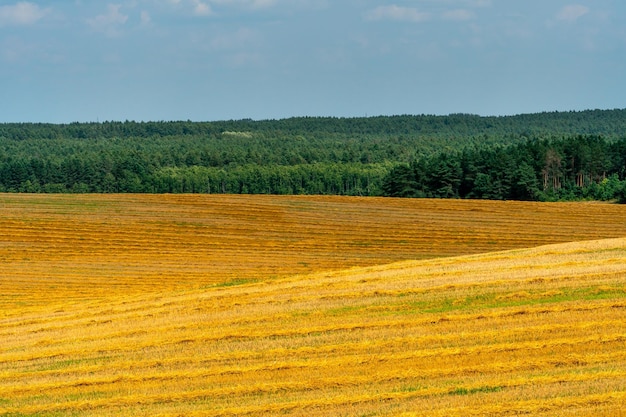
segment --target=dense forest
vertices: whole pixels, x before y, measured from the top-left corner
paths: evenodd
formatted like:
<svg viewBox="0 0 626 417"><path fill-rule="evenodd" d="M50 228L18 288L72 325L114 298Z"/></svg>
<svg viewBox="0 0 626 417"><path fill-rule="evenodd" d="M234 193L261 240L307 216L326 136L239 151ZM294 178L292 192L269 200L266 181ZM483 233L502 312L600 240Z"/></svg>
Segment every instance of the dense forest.
<svg viewBox="0 0 626 417"><path fill-rule="evenodd" d="M469 148L456 152L445 152L416 160L410 164L401 164L394 167L384 179L383 190L384 195L404 197L467 198L490 199L537 200L545 201L589 199L596 200L619 200L626 203L626 138L610 142L599 136L581 136L557 139L531 140L507 147Z"/></svg>
<svg viewBox="0 0 626 417"><path fill-rule="evenodd" d="M242 120L207 122L114 122L61 124L23 123L0 124L0 192L54 192L235 193L377 195L393 196L546 200L571 199L621 199L624 193L626 142L626 110L590 110L579 112L556 112L496 117L456 114L445 116L387 116L360 118L336 118L306 117L264 121Z"/></svg>

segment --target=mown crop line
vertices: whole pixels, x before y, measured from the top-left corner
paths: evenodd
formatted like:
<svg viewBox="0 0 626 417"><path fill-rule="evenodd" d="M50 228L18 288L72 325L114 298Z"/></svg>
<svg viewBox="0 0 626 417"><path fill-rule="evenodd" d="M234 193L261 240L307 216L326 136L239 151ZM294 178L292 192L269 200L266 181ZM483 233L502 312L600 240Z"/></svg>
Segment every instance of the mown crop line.
<svg viewBox="0 0 626 417"><path fill-rule="evenodd" d="M622 391L615 391L606 393L575 396L568 396L552 398L514 401L501 401L497 403L493 402L476 406L470 406L450 408L444 408L437 410L430 410L427 412L420 412L414 411L398 414L398 417L417 417L422 416L449 417L482 416L487 415L491 416L530 415L541 413L549 413L555 411L565 412L567 410L585 408L580 412L584 415L589 415L589 406L596 407L613 404L617 407L615 411L620 410L626 400L626 392ZM191 417L201 417L203 414L192 414Z"/></svg>
<svg viewBox="0 0 626 417"><path fill-rule="evenodd" d="M50 316L49 314L43 315L38 312L34 312L32 316L28 318L22 316L13 318L8 321L0 322L0 329L14 327L22 330L26 326L33 326L38 325L40 326L53 325L49 327L40 327L35 331L59 330L75 326L81 326L96 318L101 321L103 315L106 315L108 320L118 317L121 319L127 318L129 313L148 310L153 313L155 306L148 306L139 306L123 310L114 310L109 307L104 310L100 309L79 310L75 311L62 312L62 314ZM112 314L116 317L111 317Z"/></svg>
<svg viewBox="0 0 626 417"><path fill-rule="evenodd" d="M483 284L448 284L430 288L405 288L393 290L378 289L367 291L341 291L328 294L290 297L278 302L282 304L304 302L356 299L383 297L392 297L412 295L422 295L428 293L438 293L457 289L466 289L480 287L490 287L505 284L510 286L511 282L497 281L490 281ZM279 294L283 294L278 288L261 294L257 293L255 298L247 300L237 297L237 307L257 305L266 305L274 293ZM540 312L547 312L544 307ZM572 300L573 303L578 300ZM492 307L497 309L497 306ZM278 301L271 301L275 303Z"/></svg>
<svg viewBox="0 0 626 417"><path fill-rule="evenodd" d="M268 321L278 317L274 314L256 319L251 319L245 318L232 320L229 324L248 323L254 323L258 321ZM80 318L76 317L72 318L73 324L77 325L92 324L89 320L89 316L82 315ZM595 305L591 305L587 304L586 306L570 307L570 309L577 310L585 309L588 310L604 308L605 305L596 303ZM546 309L546 307L527 311L530 313L537 312L543 313L553 311L564 311L563 306L559 305L556 309ZM626 302L617 302L614 300L608 300L607 303L611 303L611 308L626 307ZM32 319L27 322L20 323L33 325L37 324L41 325L41 321ZM141 309L133 308L132 311L140 310L150 312L150 314L155 314L155 311L149 310L145 308ZM32 330L38 332L45 331L45 328L40 327ZM66 329L65 325L57 326L53 329ZM168 311L167 306L160 305L163 311ZM143 318L144 316L140 315L136 315L132 317L138 317ZM280 317L289 317L284 314ZM102 316L98 319L102 322ZM121 312L116 312L117 316ZM219 325L223 325L222 320ZM19 326L16 322L15 327ZM471 319L471 315L467 317ZM122 313L127 314L128 312Z"/></svg>
<svg viewBox="0 0 626 417"><path fill-rule="evenodd" d="M9 414L18 412L31 414L51 412L89 410L100 408L105 408L125 406L137 406L195 400L205 398L225 397L235 395L246 395L263 393L267 394L275 392L299 390L306 391L320 389L319 381L313 382L297 382L274 384L254 384L250 386L241 386L216 389L189 391L185 392L161 394L120 396L115 398L108 398L97 400L59 402L27 406L22 406L17 409L6 408L0 410L4 413ZM323 403L325 400L314 400L307 403L314 406L318 403ZM348 385L353 386L359 382L355 380L347 382ZM367 377L359 377L358 381L363 381ZM333 380L332 385L338 386L337 382ZM275 410L285 409L281 407ZM401 394L391 394L397 396Z"/></svg>
<svg viewBox="0 0 626 417"><path fill-rule="evenodd" d="M450 291L469 290L473 290L481 288L497 288L504 285L511 286L516 282L511 281L507 282L499 281L489 281L478 284L448 284L436 287L420 288L406 288L390 290L382 289L375 289L364 291L336 291L329 293L318 295L291 297L284 301L291 303L339 300L354 299L372 299L380 297L389 297L408 296L444 293ZM263 301L249 301L245 305L263 304ZM527 304L532 304L532 300L528 300ZM546 300L545 303L550 303L550 300ZM491 308L499 307L496 305Z"/></svg>
<svg viewBox="0 0 626 417"><path fill-rule="evenodd" d="M109 341L108 345L101 344L97 345L98 352L120 352L187 343L205 343L228 340L248 340L277 337L303 336L330 332L362 330L368 328L374 328L387 327L390 323L381 321L373 323L362 323L323 325L292 329L285 329L281 327L260 330L255 327L242 329L238 332L223 332L206 335L199 335L195 332L189 332L189 336L182 335L175 338L170 337L157 339L153 338L147 342L136 342L126 341L126 346L118 343ZM38 359L50 357L65 356L84 352L83 349L68 349L64 347L58 347L47 350L39 350L28 355L8 354L0 355L0 363ZM73 346L79 343L100 341L102 337L95 336L72 341ZM403 326L402 322L394 324Z"/></svg>
<svg viewBox="0 0 626 417"><path fill-rule="evenodd" d="M14 328L19 329L23 334L25 326L33 326L37 325L41 326L26 332L33 333L50 332L62 330L68 330L73 328L100 324L112 322L125 322L132 319L145 319L147 314L154 315L171 312L173 305L165 305L163 303L156 305L139 305L124 309L114 309L108 308L104 310L81 310L73 312L71 318L66 315L59 317L42 317L33 318L20 322L16 318L13 323L7 324L0 323L0 329ZM0 335L8 333L6 331L0 333ZM171 325L174 329L177 325ZM44 327L47 323L50 326ZM146 314L137 314L142 312ZM98 338L103 337L100 334Z"/></svg>
<svg viewBox="0 0 626 417"><path fill-rule="evenodd" d="M106 377L92 377L52 383L33 383L17 384L13 382L10 386L0 390L0 394L5 396L64 389L75 387L95 386L128 383L141 383L149 381L168 381L183 378L187 379L204 378L211 376L238 375L253 374L267 371L272 372L299 369L319 370L323 369L384 363L388 364L402 362L409 366L411 360L433 357L481 355L492 353L551 348L574 344L575 341L565 340L557 341L548 344L532 342L521 344L509 344L497 346L479 347L469 349L453 348L438 349L427 351L417 351L400 354L360 356L353 355L313 362L307 361L288 361L275 363L268 365L259 365L244 367L234 367L230 366L204 369L186 369L178 371L154 372L148 374L118 375ZM612 354L596 355L571 355L557 359L551 356L543 358L520 360L513 362L495 362L484 365L435 369L413 369L406 371L394 371L390 373L379 373L375 376L368 376L365 382L380 382L398 379L423 378L436 378L470 374L507 373L521 370L544 369L548 366L587 366L625 359L626 352L619 351ZM609 338L602 337L594 339L600 343L609 343ZM92 373L92 369L84 369L83 374ZM587 345L591 339L577 342ZM626 340L623 336L619 341ZM115 367L110 370L119 369Z"/></svg>
<svg viewBox="0 0 626 417"><path fill-rule="evenodd" d="M367 322L359 321L342 325L333 325L263 332L251 330L246 332L247 337L256 338L283 336L294 336L345 330L358 330L380 328L403 328L416 327L441 322L452 322L474 321L478 319L497 319L522 315L533 315L557 313L566 313L571 311L584 312L620 308L626 308L626 301L604 300L592 300L583 302L577 301L552 305L499 307L488 313L454 314L443 315L431 314L425 314L409 320L403 317L392 320L386 319ZM584 322L578 325L585 327L590 327ZM237 334L230 337L237 337Z"/></svg>
<svg viewBox="0 0 626 417"><path fill-rule="evenodd" d="M124 406L141 406L195 400L204 398L229 397L236 395L267 394L286 391L290 392L318 390L326 386L331 386L335 388L350 386L357 386L361 384L371 382L370 378L366 376L345 378L341 381L334 379L329 379L324 382L320 380L305 382L285 382L277 384L253 384L249 386L240 386L215 389L162 394L126 396L96 400L59 402L27 406L23 406L18 409L10 409L0 410L8 414L16 412L27 413L37 413L86 410ZM447 393L449 390L445 388L437 388L408 393L389 393L369 395L365 394L351 397L337 397L333 399L318 399L287 403L237 408L237 414L246 414L257 411L285 411L295 408L303 409L330 405L355 404L372 401L428 396ZM225 410L217 410L205 415L225 415L231 411ZM394 375L391 380L401 379ZM379 376L376 380L382 380Z"/></svg>
<svg viewBox="0 0 626 417"><path fill-rule="evenodd" d="M275 402L261 405L226 408L219 410L211 410L181 414L176 412L155 414L160 417L189 416L205 417L236 416L258 413L280 413L295 410L303 410L324 407L336 407L344 405L356 405L369 402L382 402L404 400L422 397L430 397L440 395L449 395L454 393L460 388L438 387L432 387L419 390L411 391L376 393L370 393L355 395L343 395L339 396L287 402ZM502 389L524 386L532 386L540 384L553 384L569 382L583 382L591 379L625 377L626 372L606 372L602 374L586 375L570 375L557 378L551 377L542 377L512 380L503 380L491 381L491 386L496 386ZM596 402L602 401L602 398L613 400L619 400L626 397L622 392L588 396ZM134 404L145 405L168 401L163 401L163 396L155 396L137 399ZM192 392L176 395L179 397L183 396L189 399L211 397L205 392ZM484 385L480 384L464 386L463 389L480 393ZM349 384L353 386L361 384L358 380L365 379L369 382L366 376L353 379ZM342 385L335 381L331 381L334 386ZM317 382L312 389L320 389ZM541 404L542 400L535 400L534 404ZM260 392L273 392L265 390L270 387L266 387Z"/></svg>
<svg viewBox="0 0 626 417"><path fill-rule="evenodd" d="M90 387L104 385L136 383L142 383L152 381L169 381L179 379L188 379L203 378L211 376L218 376L238 374L253 373L264 371L280 371L296 369L303 369L308 367L321 368L325 368L329 364L311 364L304 361L294 363L280 363L246 367L224 367L204 369L187 369L176 371L153 372L148 374L133 374L117 375L102 377L92 377L80 379L73 378L69 380L50 383L28 383L20 385L13 383L11 387L0 388L0 394L5 396L64 389L76 387ZM82 374L91 374L93 369L84 369ZM116 370L119 368L114 368L111 370Z"/></svg>
<svg viewBox="0 0 626 417"><path fill-rule="evenodd" d="M151 339L147 341L132 341L126 340L123 345L118 341L109 341L107 345L98 344L88 350L84 348L54 347L47 349L40 349L26 353L21 352L0 354L0 363L8 363L23 362L47 358L80 356L88 352L100 354L109 353L118 353L140 349L159 348L185 343L196 343L203 344L227 340L250 340L274 337L280 337L303 336L328 332L347 331L382 328L407 328L432 323L431 319L423 319L418 322L396 321L382 321L371 323L359 323L346 325L316 326L312 327L269 331L254 329L243 329L238 333L224 333L209 335L199 335L194 332L188 336L182 335L177 338ZM450 336L429 335L416 338L413 343L422 343L426 341L442 341L449 340ZM503 311L497 316L506 317L529 313L525 310ZM598 339L599 335L580 339L589 342ZM603 303L609 306L621 308L622 303ZM476 335L488 336L493 331L477 332ZM589 328L590 324L584 322L574 327ZM611 321L607 325L619 325L620 321ZM405 343L414 338L402 338ZM468 315L474 319L481 315ZM605 322L593 323L605 325ZM383 344L392 343L383 340ZM446 321L452 320L446 316ZM371 341L367 346L372 347ZM558 309L561 311L570 311L569 310ZM622 334L616 337L624 337ZM89 339L90 342L97 339ZM539 329L544 327L539 325ZM71 343L76 346L75 342Z"/></svg>
<svg viewBox="0 0 626 417"><path fill-rule="evenodd" d="M592 343L604 344L609 343L626 341L626 336L622 335L612 338L604 336L600 337L575 340L562 339L546 342L536 342L516 343L482 346L470 348L445 348L386 355L372 355L369 361L365 362L384 363L404 362L408 366L408 361L433 357L440 358L448 356L474 356L505 352L526 351L551 349L560 347L581 345L586 346ZM495 362L485 365L464 367L456 366L447 370L443 369L431 370L421 370L421 375L432 377L459 375L468 373L511 372L521 369L544 369L548 366L553 367L573 366L580 367L601 364L626 358L626 353L620 350L614 353L590 356L582 354L570 354L565 357L555 358L551 355L544 358L529 358L518 360L514 363L508 362L501 363Z"/></svg>
<svg viewBox="0 0 626 417"><path fill-rule="evenodd" d="M351 358L347 360L340 358L313 363L301 361L296 363L283 362L270 365L265 365L245 367L222 367L217 369L169 371L138 375L116 375L108 377L93 377L48 383L37 383L15 384L0 390L0 395L7 396L23 395L35 392L47 392L67 389L119 384L133 384L157 381L162 382L176 380L181 378L188 379L204 378L214 376L254 374L266 371L286 371L296 369L303 369L316 370L379 363L389 363L395 361L404 361L411 359L411 355L393 356L384 356ZM421 370L406 371L398 373L394 372L383 376L379 373L373 380L371 376L354 379L346 385L369 382L381 382L398 379L421 377L434 377L460 375L485 371L485 367L473 368L467 367L450 370L425 371ZM290 383L285 386L276 390L296 389ZM501 371L506 367L500 363L496 368ZM241 393L227 391L225 395ZM523 368L523 364L519 365L514 369ZM213 396L217 396L219 391L215 391ZM493 363L489 368L494 367ZM533 364L533 368L537 365Z"/></svg>

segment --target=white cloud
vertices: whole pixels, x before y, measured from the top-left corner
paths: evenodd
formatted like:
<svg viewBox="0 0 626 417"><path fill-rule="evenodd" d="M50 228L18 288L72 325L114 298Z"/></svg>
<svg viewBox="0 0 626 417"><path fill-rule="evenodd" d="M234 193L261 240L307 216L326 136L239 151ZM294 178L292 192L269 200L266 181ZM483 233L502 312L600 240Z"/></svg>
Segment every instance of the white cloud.
<svg viewBox="0 0 626 417"><path fill-rule="evenodd" d="M564 7L558 12L556 16L557 20L569 22L574 22L583 16L589 13L589 8L582 5L575 4L571 5L568 5Z"/></svg>
<svg viewBox="0 0 626 417"><path fill-rule="evenodd" d="M212 11L210 6L206 3L199 0L193 0L193 7L194 5L193 11L194 15L199 16L208 16L212 14Z"/></svg>
<svg viewBox="0 0 626 417"><path fill-rule="evenodd" d="M149 2L172 7L182 10L197 16L212 16L218 14L223 9L238 9L244 11L254 11L271 8L281 4L288 6L300 5L309 1L315 1L318 5L326 0L233 0L142 0L145 2Z"/></svg>
<svg viewBox="0 0 626 417"><path fill-rule="evenodd" d="M211 1L205 0L160 0L163 4L168 4L179 9L185 10L192 14L196 16L208 16L213 15L213 10L211 6Z"/></svg>
<svg viewBox="0 0 626 417"><path fill-rule="evenodd" d="M116 36L120 34L120 27L124 25L128 19L128 15L125 15L120 12L121 5L117 4L108 4L106 13L97 16L91 19L87 19L87 23L94 31L101 32L109 36Z"/></svg>
<svg viewBox="0 0 626 417"><path fill-rule="evenodd" d="M140 20L142 25L149 25L151 22L151 18L150 14L146 11L141 11L140 16Z"/></svg>
<svg viewBox="0 0 626 417"><path fill-rule="evenodd" d="M465 21L473 19L475 16L474 12L464 9L456 9L447 11L442 14L443 19L447 20L458 21Z"/></svg>
<svg viewBox="0 0 626 417"><path fill-rule="evenodd" d="M275 6L278 2L278 0L210 0L211 3L219 5L230 6L235 6L242 7L248 9L258 9L267 8Z"/></svg>
<svg viewBox="0 0 626 417"><path fill-rule="evenodd" d="M394 5L390 5L388 6L380 6L367 12L365 15L366 20L376 21L379 20L392 20L401 21L420 22L429 19L430 15L427 13L421 12L415 8L405 7Z"/></svg>
<svg viewBox="0 0 626 417"><path fill-rule="evenodd" d="M41 9L38 5L28 2L19 2L14 5L0 6L0 26L13 25L30 25L35 23L45 16L49 11L49 9Z"/></svg>

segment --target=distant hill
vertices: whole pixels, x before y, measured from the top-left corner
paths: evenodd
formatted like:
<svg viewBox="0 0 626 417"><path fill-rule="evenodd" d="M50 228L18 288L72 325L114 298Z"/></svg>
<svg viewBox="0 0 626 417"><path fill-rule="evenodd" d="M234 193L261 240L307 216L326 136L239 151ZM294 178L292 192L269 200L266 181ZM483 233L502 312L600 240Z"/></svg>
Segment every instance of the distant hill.
<svg viewBox="0 0 626 417"><path fill-rule="evenodd" d="M520 136L524 137L554 135L590 134L617 137L626 135L626 109L547 112L509 116L482 116L470 114L430 115L405 115L352 118L320 117L298 117L274 120L254 120L250 119L206 122L176 121L125 122L115 121L61 124L35 123L0 123L0 138L15 139L74 138L80 139L93 138L119 138L165 136L217 136L227 132L248 132L270 136L297 135L337 135L351 137L378 135L388 136L392 135L425 136L466 139L476 136Z"/></svg>
<svg viewBox="0 0 626 417"><path fill-rule="evenodd" d="M0 123L0 192L176 192L382 195L382 180L394 166L439 153L480 148L510 146L536 139L558 139L579 135L597 135L610 142L626 137L626 109L567 112L549 112L511 116L486 117L468 114L379 116L358 118L302 117L274 120L239 120L204 122L178 121L156 121L152 122L118 121L60 124L34 123Z"/></svg>

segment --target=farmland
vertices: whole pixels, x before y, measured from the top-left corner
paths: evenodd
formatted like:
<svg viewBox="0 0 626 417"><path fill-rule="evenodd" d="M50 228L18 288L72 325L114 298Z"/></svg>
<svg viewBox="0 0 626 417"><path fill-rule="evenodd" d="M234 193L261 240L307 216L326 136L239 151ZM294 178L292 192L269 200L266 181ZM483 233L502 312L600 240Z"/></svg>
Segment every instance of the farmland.
<svg viewBox="0 0 626 417"><path fill-rule="evenodd" d="M0 195L0 288L0 416L114 416L118 415L205 416L264 415L350 416L375 415L620 415L626 396L626 211L623 206L598 203L538 203L322 197L147 195L4 195Z"/></svg>

